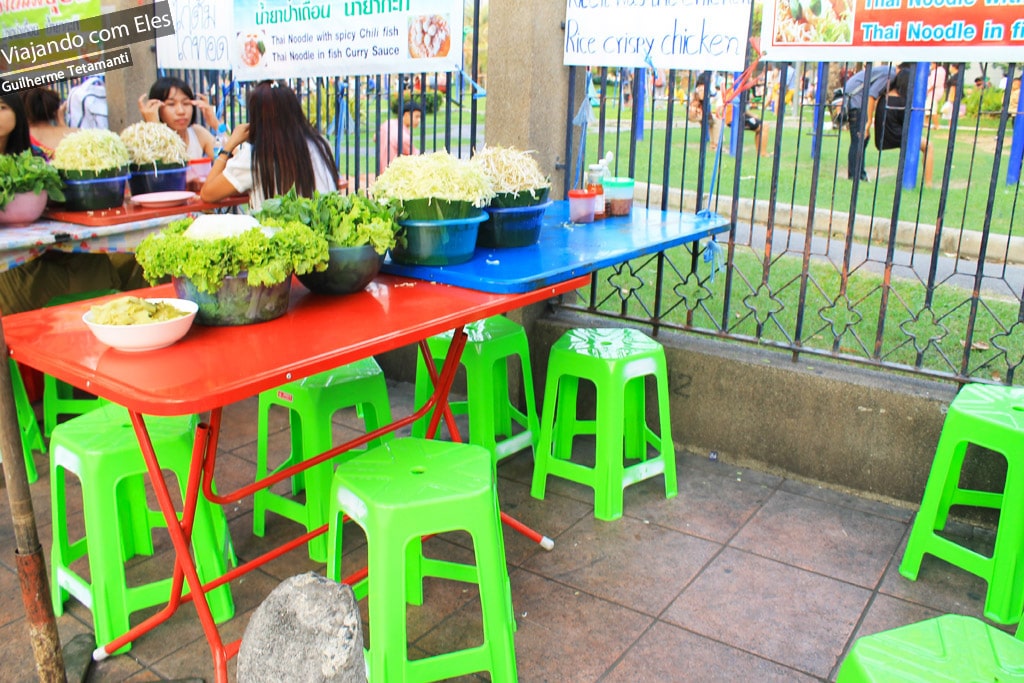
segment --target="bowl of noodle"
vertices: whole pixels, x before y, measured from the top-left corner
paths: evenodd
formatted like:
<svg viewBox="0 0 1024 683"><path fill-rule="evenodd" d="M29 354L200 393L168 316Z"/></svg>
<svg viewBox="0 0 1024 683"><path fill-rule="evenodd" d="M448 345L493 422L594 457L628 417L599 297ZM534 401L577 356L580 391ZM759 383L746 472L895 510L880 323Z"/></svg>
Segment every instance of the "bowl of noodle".
<svg viewBox="0 0 1024 683"><path fill-rule="evenodd" d="M142 298L129 296L115 299L91 307L83 316L83 321L100 342L119 350L129 352L140 352L164 348L180 340L190 329L198 311L198 305L192 301L174 298Z"/></svg>

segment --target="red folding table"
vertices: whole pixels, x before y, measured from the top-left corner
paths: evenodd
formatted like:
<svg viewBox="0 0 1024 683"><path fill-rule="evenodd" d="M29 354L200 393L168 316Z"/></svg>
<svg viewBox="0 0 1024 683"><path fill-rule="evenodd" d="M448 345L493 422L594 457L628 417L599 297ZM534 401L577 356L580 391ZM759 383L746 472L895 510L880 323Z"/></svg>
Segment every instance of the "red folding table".
<svg viewBox="0 0 1024 683"><path fill-rule="evenodd" d="M580 277L518 294L496 294L382 274L361 293L336 297L312 295L296 283L287 315L269 322L239 327L209 327L194 325L184 339L166 349L138 354L115 351L96 340L80 319L91 303L80 302L4 317L4 334L13 359L129 409L176 555L172 596L169 606L117 640L96 650L100 658L169 618L180 604L183 581L188 583L197 611L212 652L217 681L227 681L227 660L238 652L239 642L224 643L209 611L204 593L300 545L319 530L305 534L203 586L189 552L191 523L200 491L216 502L232 502L389 431L405 426L431 412L431 432L440 421L464 344L464 325L586 286L588 278ZM214 495L211 490L222 407L282 384L413 343L425 344L427 337L453 329L457 330L430 402L415 413L308 460L230 494ZM197 430L182 520L178 518L141 415L209 414ZM174 296L169 285L136 292L143 296Z"/></svg>

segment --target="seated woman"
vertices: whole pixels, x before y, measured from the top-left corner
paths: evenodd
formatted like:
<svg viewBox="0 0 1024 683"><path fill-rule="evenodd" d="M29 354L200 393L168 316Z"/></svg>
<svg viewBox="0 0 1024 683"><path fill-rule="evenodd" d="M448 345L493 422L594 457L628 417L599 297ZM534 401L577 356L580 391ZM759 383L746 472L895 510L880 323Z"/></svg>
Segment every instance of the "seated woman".
<svg viewBox="0 0 1024 683"><path fill-rule="evenodd" d="M0 91L0 154L18 154L25 150L30 149L30 136L28 120L20 93L15 92L11 93Z"/></svg>
<svg viewBox="0 0 1024 683"><path fill-rule="evenodd" d="M214 157L214 137L207 128L194 121L196 108L200 110L207 126L216 130L220 125L215 110L205 95L195 98L192 88L183 80L173 77L164 77L157 80L152 86L148 94L140 96L138 105L144 121L151 122L163 122L177 133L185 143L190 159L210 158Z"/></svg>
<svg viewBox="0 0 1024 683"><path fill-rule="evenodd" d="M59 142L66 136L78 130L67 125L64 120L64 107L58 94L50 88L38 87L21 92L29 124L30 140L33 150L48 161L52 159L54 150Z"/></svg>
<svg viewBox="0 0 1024 683"><path fill-rule="evenodd" d="M901 149L903 142L903 134L912 65L908 63L900 65L887 93L877 100L874 121L874 138L876 148L880 151L891 149ZM920 145L924 170L924 187L931 187L933 178L933 152L931 143L926 135L922 135Z"/></svg>
<svg viewBox="0 0 1024 683"><path fill-rule="evenodd" d="M247 99L248 122L236 127L217 156L200 194L204 201L218 201L234 194L249 193L250 210L258 211L264 199L288 192L293 186L300 196L311 197L315 189L323 193L338 190L339 177L336 163L328 142L314 129L305 116L297 96L288 86L277 82L265 81L251 89Z"/></svg>

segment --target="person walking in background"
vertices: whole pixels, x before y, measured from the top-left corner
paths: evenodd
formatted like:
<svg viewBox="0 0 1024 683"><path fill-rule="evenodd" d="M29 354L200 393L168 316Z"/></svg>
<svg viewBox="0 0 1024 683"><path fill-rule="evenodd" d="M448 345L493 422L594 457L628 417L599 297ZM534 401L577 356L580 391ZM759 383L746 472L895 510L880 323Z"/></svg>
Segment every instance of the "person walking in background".
<svg viewBox="0 0 1024 683"><path fill-rule="evenodd" d="M945 85L947 77L946 71L942 64L937 62L931 62L931 72L928 77L926 100L927 119L932 129L938 129L942 118L943 98L945 94Z"/></svg>
<svg viewBox="0 0 1024 683"><path fill-rule="evenodd" d="M213 158L215 143L213 135L208 129L194 120L196 107L201 111L206 126L215 130L219 127L216 111L204 94L197 100L191 87L183 80L173 77L163 77L154 82L147 95L140 96L138 106L144 121L151 122L162 122L175 131L186 145L190 159Z"/></svg>
<svg viewBox="0 0 1024 683"><path fill-rule="evenodd" d="M891 149L901 149L903 142L904 127L906 123L906 109L913 64L903 63L900 67L886 94L877 101L874 121L875 135L875 146L880 151ZM924 187L931 187L933 178L933 152L931 143L927 136L922 136L920 144L922 155L921 163L924 168Z"/></svg>
<svg viewBox="0 0 1024 683"><path fill-rule="evenodd" d="M868 181L868 176L863 164L872 125L872 120L877 100L884 95L889 88L889 83L896 74L896 70L890 65L879 65L871 69L870 80L866 81L868 75L866 67L855 73L847 80L845 92L845 105L848 116L848 125L850 132L850 141L848 155L848 178L852 180L858 178L862 181Z"/></svg>
<svg viewBox="0 0 1024 683"><path fill-rule="evenodd" d="M65 104L61 103L60 97L52 88L38 87L21 92L29 124L31 146L37 154L50 161L57 144L66 136L78 130L65 124Z"/></svg>
<svg viewBox="0 0 1024 683"><path fill-rule="evenodd" d="M379 172L383 172L399 154L414 155L419 153L413 143L413 131L420 126L423 110L423 105L411 101L403 101L399 115L383 123L380 127L377 136L379 168Z"/></svg>
<svg viewBox="0 0 1024 683"><path fill-rule="evenodd" d="M265 199L286 193L294 187L297 195L311 198L315 190L324 193L337 191L339 180L336 162L328 142L310 124L294 91L286 85L275 81L264 81L252 88L247 99L248 122L236 127L216 157L200 195L204 201L215 202L238 193L249 193L249 205L252 211L258 210Z"/></svg>

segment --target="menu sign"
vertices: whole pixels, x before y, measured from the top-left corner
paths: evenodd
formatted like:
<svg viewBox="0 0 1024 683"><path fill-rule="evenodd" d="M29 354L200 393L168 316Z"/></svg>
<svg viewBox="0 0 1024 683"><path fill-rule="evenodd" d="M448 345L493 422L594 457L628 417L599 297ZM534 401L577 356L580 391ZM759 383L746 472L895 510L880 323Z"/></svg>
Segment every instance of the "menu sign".
<svg viewBox="0 0 1024 683"><path fill-rule="evenodd" d="M459 0L376 0L372 1L314 0L234 0L234 34L231 38L230 55L236 78L243 81L281 78L431 71L455 71L462 67L463 3Z"/></svg>
<svg viewBox="0 0 1024 683"><path fill-rule="evenodd" d="M693 69L743 71L749 33L750 0L567 0L564 46L564 65L601 67L605 66L666 69Z"/></svg>
<svg viewBox="0 0 1024 683"><path fill-rule="evenodd" d="M765 52L764 59L775 61L815 60L830 61L932 61L939 57L944 61L1016 61L1024 57L1024 4L1019 0L766 0L761 44Z"/></svg>

